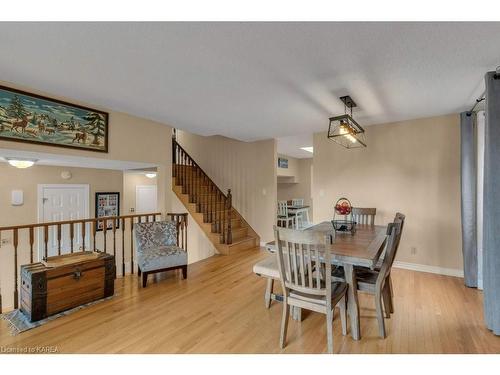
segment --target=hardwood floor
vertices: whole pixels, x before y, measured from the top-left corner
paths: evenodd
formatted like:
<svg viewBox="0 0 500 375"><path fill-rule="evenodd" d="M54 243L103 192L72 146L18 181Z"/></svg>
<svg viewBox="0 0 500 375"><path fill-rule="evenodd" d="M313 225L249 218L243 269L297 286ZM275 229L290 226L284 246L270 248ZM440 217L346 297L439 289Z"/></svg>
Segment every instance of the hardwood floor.
<svg viewBox="0 0 500 375"><path fill-rule="evenodd" d="M146 289L142 289L137 275L116 280L116 294L114 298L53 321L43 326L16 336L10 336L6 321L0 321L0 346L11 347L56 346L60 352L75 353L326 353L326 327L324 315L304 312L304 320L300 323L290 320L287 346L282 352L279 348L279 331L282 305L274 301L268 311L264 306L265 280L251 273L253 264L268 254L263 250L252 249L226 256L216 256L189 266L188 280L182 280L179 272L170 272L156 283L150 282ZM463 286L463 279L397 269L393 269L393 275L395 312L392 318L386 320L387 339L379 339L373 297L360 293L362 339L354 342L350 335L342 336L337 308L334 323L334 353L500 353L500 338L493 335L484 327L482 311L482 293Z"/></svg>

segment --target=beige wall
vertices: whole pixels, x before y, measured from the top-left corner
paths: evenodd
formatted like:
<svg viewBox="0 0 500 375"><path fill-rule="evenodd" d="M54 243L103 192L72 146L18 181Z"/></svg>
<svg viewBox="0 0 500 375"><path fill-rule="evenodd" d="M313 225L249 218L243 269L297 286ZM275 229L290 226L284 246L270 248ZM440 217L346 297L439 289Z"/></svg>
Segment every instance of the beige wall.
<svg viewBox="0 0 500 375"><path fill-rule="evenodd" d="M188 239L187 243L188 263L189 264L205 259L217 253L217 250L209 240L201 228L190 214L188 214ZM185 205L174 195L172 199L172 212L186 212Z"/></svg>
<svg viewBox="0 0 500 375"><path fill-rule="evenodd" d="M290 166L290 161L292 161L295 168L295 171L288 176L295 176L295 183L284 182L280 182L279 176L281 172L279 167L278 170L277 199L280 200L290 200L296 198L304 198L304 204L311 206L309 213L311 220L313 216L312 191L312 176L313 158L299 159L288 157Z"/></svg>
<svg viewBox="0 0 500 375"><path fill-rule="evenodd" d="M278 158L283 158L288 160L288 168L282 168L278 167L278 165L276 162L277 174L279 176L297 176L299 172L298 173L299 165L299 159L288 156L282 154L278 154Z"/></svg>
<svg viewBox="0 0 500 375"><path fill-rule="evenodd" d="M135 213L136 203L136 186L153 185L157 185L157 178L150 178L146 177L144 173L130 172L125 172L123 175L123 209L122 211L124 215L131 214ZM160 196L158 196L158 203L160 202ZM159 206L157 210L162 210ZM130 211L133 207L134 212ZM159 195L158 190L157 193Z"/></svg>
<svg viewBox="0 0 500 375"><path fill-rule="evenodd" d="M17 225L34 223L38 222L37 188L38 184L89 184L90 196L90 204L89 211L92 218L95 213L95 192L104 192L111 191L122 192L123 183L122 172L118 171L98 169L45 166L36 165L28 169L18 169L11 166L4 162L0 162L0 226ZM21 206L11 206L11 190L22 190L24 193L24 204ZM71 172L72 176L71 180L63 180L60 175L63 170Z"/></svg>
<svg viewBox="0 0 500 375"><path fill-rule="evenodd" d="M122 113L111 111L93 104L78 102L71 98L60 97L56 95L42 92L27 87L15 86L10 83L0 81L1 84L57 99L98 109L109 112L109 153L104 153L49 146L0 140L0 148L15 149L36 152L42 152L54 154L80 156L107 159L150 163L158 166L158 191L161 198L159 204L163 211L169 209L171 204L171 127L164 124Z"/></svg>
<svg viewBox="0 0 500 375"><path fill-rule="evenodd" d="M276 140L270 140L251 142L243 142L220 136L204 137L185 132L179 131L177 136L179 142L220 188L225 191L231 187L233 196L233 206L242 214L245 219L260 236L262 241L270 241L273 237L273 226L275 221L277 196L276 177Z"/></svg>
<svg viewBox="0 0 500 375"><path fill-rule="evenodd" d="M314 218L316 222L330 220L333 215L332 206L338 197L347 196L355 206L377 208L376 224L385 224L393 219L394 214L399 211L407 215L407 219L397 260L412 263L455 269L462 269L460 209L460 156L459 115L444 116L366 127L368 148L347 150L327 139L326 133L314 134L314 167L313 182Z"/></svg>

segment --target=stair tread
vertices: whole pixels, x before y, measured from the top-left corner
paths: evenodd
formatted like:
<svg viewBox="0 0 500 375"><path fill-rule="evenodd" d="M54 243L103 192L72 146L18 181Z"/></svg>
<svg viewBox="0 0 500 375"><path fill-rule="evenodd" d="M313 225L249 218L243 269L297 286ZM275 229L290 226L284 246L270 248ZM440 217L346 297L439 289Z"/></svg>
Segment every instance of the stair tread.
<svg viewBox="0 0 500 375"><path fill-rule="evenodd" d="M255 240L256 238L257 237L247 236L240 239L236 240L235 240L230 244L228 244L229 247L237 245L241 243L243 243L251 240Z"/></svg>

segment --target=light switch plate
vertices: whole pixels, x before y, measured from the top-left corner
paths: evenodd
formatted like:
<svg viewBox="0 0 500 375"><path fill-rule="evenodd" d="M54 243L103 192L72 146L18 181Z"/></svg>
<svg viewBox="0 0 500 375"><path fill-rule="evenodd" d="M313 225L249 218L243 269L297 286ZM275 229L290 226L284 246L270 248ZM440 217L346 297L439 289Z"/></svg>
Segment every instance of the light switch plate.
<svg viewBox="0 0 500 375"><path fill-rule="evenodd" d="M23 191L21 190L12 190L11 195L11 204L14 206L18 206L23 205Z"/></svg>

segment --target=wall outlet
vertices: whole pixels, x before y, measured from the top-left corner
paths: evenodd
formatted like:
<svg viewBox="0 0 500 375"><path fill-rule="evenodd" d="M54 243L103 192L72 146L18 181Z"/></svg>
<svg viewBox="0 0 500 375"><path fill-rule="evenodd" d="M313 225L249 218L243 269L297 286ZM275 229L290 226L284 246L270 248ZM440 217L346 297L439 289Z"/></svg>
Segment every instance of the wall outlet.
<svg viewBox="0 0 500 375"><path fill-rule="evenodd" d="M10 244L10 239L8 238L3 238L2 240L1 238L0 245L1 246L2 246Z"/></svg>
<svg viewBox="0 0 500 375"><path fill-rule="evenodd" d="M417 249L414 245L412 248L411 246L410 252L411 250L411 255L416 255L417 251Z"/></svg>

